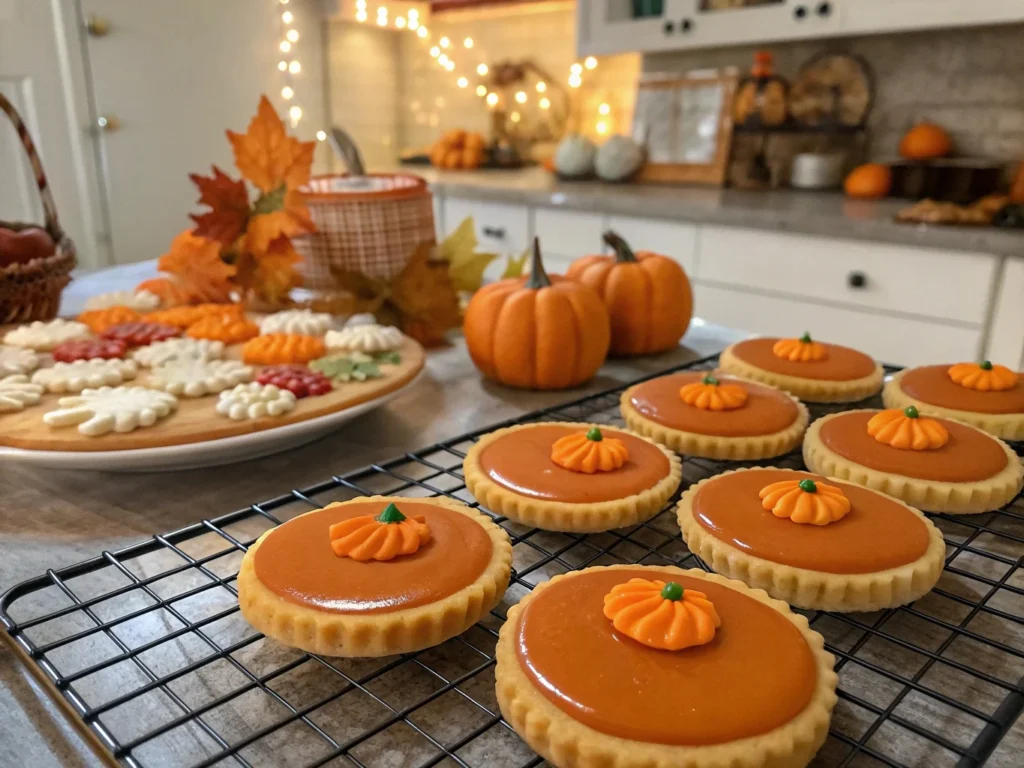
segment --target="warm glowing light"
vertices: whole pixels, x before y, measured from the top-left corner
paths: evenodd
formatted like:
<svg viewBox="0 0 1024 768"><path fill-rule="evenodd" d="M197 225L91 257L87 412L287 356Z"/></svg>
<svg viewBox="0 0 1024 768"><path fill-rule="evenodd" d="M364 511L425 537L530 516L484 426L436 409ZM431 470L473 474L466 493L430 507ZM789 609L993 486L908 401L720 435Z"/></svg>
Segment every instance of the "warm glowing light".
<svg viewBox="0 0 1024 768"><path fill-rule="evenodd" d="M517 103L524 104L527 100L527 94L523 91L518 91L515 95L515 99Z"/></svg>
<svg viewBox="0 0 1024 768"><path fill-rule="evenodd" d="M378 26L387 26L388 20L386 16L378 16L377 21Z"/></svg>
<svg viewBox="0 0 1024 768"><path fill-rule="evenodd" d="M478 85L476 88L476 94L481 97L487 96L487 90L486 86L482 85Z"/></svg>
<svg viewBox="0 0 1024 768"><path fill-rule="evenodd" d="M442 53L438 58L438 61L441 65L446 67L450 60L448 56Z"/></svg>
<svg viewBox="0 0 1024 768"><path fill-rule="evenodd" d="M282 15L282 21L286 24L291 24L294 19L293 14L289 11L285 11Z"/></svg>
<svg viewBox="0 0 1024 768"><path fill-rule="evenodd" d="M421 38L426 38L428 34L428 29L424 26L420 26L417 30L417 35Z"/></svg>
<svg viewBox="0 0 1024 768"><path fill-rule="evenodd" d="M291 51L291 43L285 40L280 43L279 48L281 52L287 53Z"/></svg>
<svg viewBox="0 0 1024 768"><path fill-rule="evenodd" d="M568 83L572 88L576 88L580 87L582 81L580 75L574 73L568 78Z"/></svg>
<svg viewBox="0 0 1024 768"><path fill-rule="evenodd" d="M596 58L592 56L588 56L584 62L586 69L591 70L595 69L599 63Z"/></svg>
<svg viewBox="0 0 1024 768"><path fill-rule="evenodd" d="M464 76L462 76L457 79L457 86L460 88L466 88L468 85L468 79Z"/></svg>
<svg viewBox="0 0 1024 768"><path fill-rule="evenodd" d="M482 63L478 65L476 70L478 75L483 76L487 75L489 70L486 64Z"/></svg>
<svg viewBox="0 0 1024 768"><path fill-rule="evenodd" d="M406 24L406 18L400 16L395 19L395 26L400 29L404 28Z"/></svg>
<svg viewBox="0 0 1024 768"><path fill-rule="evenodd" d="M290 86L286 86L282 88L281 94L283 98L287 100L291 99L295 95L293 90Z"/></svg>
<svg viewBox="0 0 1024 768"><path fill-rule="evenodd" d="M606 121L602 120L597 122L596 126L596 130L599 135L606 135L608 132L608 125Z"/></svg>
<svg viewBox="0 0 1024 768"><path fill-rule="evenodd" d="M382 6L378 6L377 11L377 15L380 16L386 16L388 12L386 7Z"/></svg>
<svg viewBox="0 0 1024 768"><path fill-rule="evenodd" d="M408 11L408 15L410 19L418 19L419 15L419 9L413 8Z"/></svg>
<svg viewBox="0 0 1024 768"><path fill-rule="evenodd" d="M454 70L455 66L454 62L450 60L444 64L444 68L448 71L450 72Z"/></svg>
<svg viewBox="0 0 1024 768"><path fill-rule="evenodd" d="M417 30L419 24L418 20L410 15L407 22L407 26L409 30Z"/></svg>
<svg viewBox="0 0 1024 768"><path fill-rule="evenodd" d="M286 39L292 43L297 42L299 38L299 34L297 30L291 28L286 34Z"/></svg>
<svg viewBox="0 0 1024 768"><path fill-rule="evenodd" d="M356 9L365 11L367 4L366 0L356 0Z"/></svg>
<svg viewBox="0 0 1024 768"><path fill-rule="evenodd" d="M293 123L297 122L301 119L302 115L302 110L299 106L295 105L289 109L289 115Z"/></svg>
<svg viewBox="0 0 1024 768"><path fill-rule="evenodd" d="M470 37L466 37L463 42L464 48L471 49L474 45L474 40Z"/></svg>
<svg viewBox="0 0 1024 768"><path fill-rule="evenodd" d="M493 92L487 94L486 103L490 106L494 106L498 104L499 98L497 94Z"/></svg>
<svg viewBox="0 0 1024 768"><path fill-rule="evenodd" d="M440 54L440 49L436 46L434 46L430 48L429 52L432 57L437 58Z"/></svg>
<svg viewBox="0 0 1024 768"><path fill-rule="evenodd" d="M450 45L450 39L446 36L442 36L439 42L442 48L448 48Z"/></svg>
<svg viewBox="0 0 1024 768"><path fill-rule="evenodd" d="M611 110L609 103L603 103L598 106L598 111L600 115L605 116L609 115Z"/></svg>
<svg viewBox="0 0 1024 768"><path fill-rule="evenodd" d="M546 83L543 81L541 81L536 84L535 88L538 93L543 93L546 91L547 87Z"/></svg>
<svg viewBox="0 0 1024 768"><path fill-rule="evenodd" d="M362 23L367 21L367 14L365 10L359 10L356 14L356 18L358 22Z"/></svg>
<svg viewBox="0 0 1024 768"><path fill-rule="evenodd" d="M316 137L318 141L325 141L328 135L322 130L318 130L316 133Z"/></svg>
<svg viewBox="0 0 1024 768"><path fill-rule="evenodd" d="M582 65L578 63L573 63L570 68L570 72L574 74L580 74L582 71Z"/></svg>
<svg viewBox="0 0 1024 768"><path fill-rule="evenodd" d="M290 0L279 0L280 4L285 5L287 5L289 1Z"/></svg>
<svg viewBox="0 0 1024 768"><path fill-rule="evenodd" d="M521 117L520 113L516 112L512 112L510 116L510 118L513 123L517 123L521 121Z"/></svg>
<svg viewBox="0 0 1024 768"><path fill-rule="evenodd" d="M288 68L288 62L287 62L283 60L278 62L278 67L279 71L285 72Z"/></svg>
<svg viewBox="0 0 1024 768"><path fill-rule="evenodd" d="M295 74L299 73L301 70L301 65L298 60L294 60L290 62L288 69L290 73Z"/></svg>
<svg viewBox="0 0 1024 768"><path fill-rule="evenodd" d="M551 104L550 99L544 97L540 99L539 104L540 108L544 110L549 109Z"/></svg>

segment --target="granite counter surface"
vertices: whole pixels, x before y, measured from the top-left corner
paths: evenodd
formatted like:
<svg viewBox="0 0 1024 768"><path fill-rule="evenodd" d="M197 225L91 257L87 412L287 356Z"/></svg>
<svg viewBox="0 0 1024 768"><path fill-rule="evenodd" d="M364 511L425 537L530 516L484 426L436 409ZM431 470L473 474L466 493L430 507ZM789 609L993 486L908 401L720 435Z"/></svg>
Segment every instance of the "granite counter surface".
<svg viewBox="0 0 1024 768"><path fill-rule="evenodd" d="M563 183L539 167L520 170L444 171L419 166L410 166L402 170L423 176L438 194L448 197L551 207L612 215L635 216L730 227L743 227L782 232L969 252L1024 257L1024 231L1002 230L990 227L953 227L899 224L892 219L896 212L910 203L902 200L867 201L849 200L839 193L790 190L757 191L645 184L608 184L595 181Z"/></svg>

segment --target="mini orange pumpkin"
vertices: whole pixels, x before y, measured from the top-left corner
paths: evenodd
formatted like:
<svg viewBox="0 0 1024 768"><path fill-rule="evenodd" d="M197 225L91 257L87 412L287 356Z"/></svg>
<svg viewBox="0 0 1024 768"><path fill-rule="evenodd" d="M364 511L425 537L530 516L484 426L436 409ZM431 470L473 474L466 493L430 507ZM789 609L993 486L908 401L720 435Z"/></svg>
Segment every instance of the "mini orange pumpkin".
<svg viewBox="0 0 1024 768"><path fill-rule="evenodd" d="M602 239L616 251L614 256L590 255L575 260L566 272L568 277L592 288L600 295L608 310L611 322L611 354L619 356L643 355L666 351L675 347L687 330L692 317L693 301L691 285L683 268L669 257L649 252L633 252L625 240L613 232L606 232Z"/></svg>
<svg viewBox="0 0 1024 768"><path fill-rule="evenodd" d="M557 275L549 277L543 268L539 240L534 238L530 273L529 277L505 279L485 286L474 294L465 312L463 328L469 353L475 365L486 377L513 387L544 390L561 389L579 385L592 377L606 359L610 340L610 324L607 310L597 293L585 285Z"/></svg>
<svg viewBox="0 0 1024 768"><path fill-rule="evenodd" d="M333 550L339 557L349 557L358 561L376 560L389 561L400 555L415 554L431 537L430 529L422 516L409 518L402 514L394 503L390 503L378 516L365 515L349 519L333 525L329 528L329 536Z"/></svg>
<svg viewBox="0 0 1024 768"><path fill-rule="evenodd" d="M719 411L736 409L741 407L748 401L748 391L740 385L734 384L723 384L715 377L709 374L703 377L700 382L692 382L681 387L679 393L680 397L684 403L705 410Z"/></svg>
<svg viewBox="0 0 1024 768"><path fill-rule="evenodd" d="M76 319L90 328L93 333L101 334L109 328L124 323L140 321L142 317L137 311L125 306L112 306L112 307L82 312Z"/></svg>
<svg viewBox="0 0 1024 768"><path fill-rule="evenodd" d="M929 123L920 123L911 128L901 139L899 147L900 154L905 158L915 160L924 160L944 157L952 151L952 142L947 132L939 126Z"/></svg>
<svg viewBox="0 0 1024 768"><path fill-rule="evenodd" d="M605 438L599 428L593 427L585 433L579 433L565 436L557 440L552 447L551 459L556 464L568 470L590 474L618 469L629 459L629 452L623 441L615 438Z"/></svg>
<svg viewBox="0 0 1024 768"><path fill-rule="evenodd" d="M615 586L604 598L604 615L611 620L616 630L651 648L674 651L711 642L721 621L713 605L704 593L684 588L677 583L636 578Z"/></svg>
<svg viewBox="0 0 1024 768"><path fill-rule="evenodd" d="M192 338L220 341L227 345L245 342L259 335L259 328L256 324L249 321L243 316L228 313L220 315L208 314L187 327L186 335Z"/></svg>
<svg viewBox="0 0 1024 768"><path fill-rule="evenodd" d="M851 171L844 181L844 190L849 197L861 199L881 199L887 197L891 189L892 183L892 172L889 166L875 163L870 163L859 166Z"/></svg>
<svg viewBox="0 0 1024 768"><path fill-rule="evenodd" d="M797 338L781 339L774 344L772 351L775 356L793 362L817 362L827 358L827 349L823 344L813 341L809 333L805 332L803 336Z"/></svg>
<svg viewBox="0 0 1024 768"><path fill-rule="evenodd" d="M990 361L984 360L980 364L968 363L962 363L954 365L948 369L947 373L952 381L966 388L981 391L1001 391L1011 389L1017 384L1018 376L1013 370L1001 365L993 365Z"/></svg>
<svg viewBox="0 0 1024 768"><path fill-rule="evenodd" d="M948 431L940 422L934 419L920 417L916 407L910 406L904 409L887 409L875 414L868 422L867 429L870 436L874 437L877 441L898 449L921 450L937 449L947 444L949 437Z"/></svg>
<svg viewBox="0 0 1024 768"><path fill-rule="evenodd" d="M296 334L275 333L257 336L246 342L243 348L243 361L248 364L266 365L289 364L305 364L325 355L326 349L322 338Z"/></svg>
<svg viewBox="0 0 1024 768"><path fill-rule="evenodd" d="M848 514L851 508L850 502L840 488L807 478L799 480L789 480L772 483L764 487L759 493L763 508L772 512L775 517L786 518L795 523L822 526L840 520Z"/></svg>

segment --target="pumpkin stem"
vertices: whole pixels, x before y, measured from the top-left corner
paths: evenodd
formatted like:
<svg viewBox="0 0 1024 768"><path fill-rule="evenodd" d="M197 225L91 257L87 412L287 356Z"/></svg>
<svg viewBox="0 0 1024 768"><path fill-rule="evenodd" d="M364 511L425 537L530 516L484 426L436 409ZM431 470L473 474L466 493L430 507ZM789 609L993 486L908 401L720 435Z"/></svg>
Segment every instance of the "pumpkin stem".
<svg viewBox="0 0 1024 768"><path fill-rule="evenodd" d="M807 344L812 342L811 336L809 332L806 332L800 337L799 342Z"/></svg>
<svg viewBox="0 0 1024 768"><path fill-rule="evenodd" d="M526 284L527 288L535 290L551 286L551 281L544 268L542 261L539 241L539 237L535 236L533 242L532 248L530 274Z"/></svg>
<svg viewBox="0 0 1024 768"><path fill-rule="evenodd" d="M603 440L603 436L599 428L593 426L586 434L586 438L591 441L599 442Z"/></svg>
<svg viewBox="0 0 1024 768"><path fill-rule="evenodd" d="M609 230L603 234L603 242L609 246L615 251L616 263L632 263L637 261L634 252L623 238L613 231Z"/></svg>
<svg viewBox="0 0 1024 768"><path fill-rule="evenodd" d="M378 521L385 524L392 523L400 523L406 519L405 515L401 513L394 503L389 503L387 506L378 517Z"/></svg>
<svg viewBox="0 0 1024 768"><path fill-rule="evenodd" d="M810 479L805 479L798 482L798 487L803 491L807 493L814 493L818 490L814 481Z"/></svg>
<svg viewBox="0 0 1024 768"><path fill-rule="evenodd" d="M987 371L992 370L993 366L990 360L983 360L979 365L980 368Z"/></svg>
<svg viewBox="0 0 1024 768"><path fill-rule="evenodd" d="M720 383L718 379L712 375L708 374L703 377L701 381L702 384L707 385L716 386Z"/></svg>
<svg viewBox="0 0 1024 768"><path fill-rule="evenodd" d="M904 409L904 415L909 418L914 419L919 418L919 414L918 409L914 406L909 406Z"/></svg>
<svg viewBox="0 0 1024 768"><path fill-rule="evenodd" d="M682 599L685 591L680 584L673 582L666 583L661 591L661 598L673 601L678 601Z"/></svg>

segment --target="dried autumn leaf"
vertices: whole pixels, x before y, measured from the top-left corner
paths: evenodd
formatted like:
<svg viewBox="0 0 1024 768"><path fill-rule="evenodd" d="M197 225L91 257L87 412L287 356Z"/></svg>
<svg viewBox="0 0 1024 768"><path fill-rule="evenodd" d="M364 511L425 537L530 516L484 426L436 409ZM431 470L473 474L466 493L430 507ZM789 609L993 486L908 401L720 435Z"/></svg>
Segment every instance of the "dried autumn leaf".
<svg viewBox="0 0 1024 768"><path fill-rule="evenodd" d="M480 289L485 269L498 255L490 253L476 253L478 242L475 235L475 225L472 217L466 217L455 230L438 245L438 258L449 262L449 274L456 290L470 292Z"/></svg>
<svg viewBox="0 0 1024 768"><path fill-rule="evenodd" d="M258 297L273 305L280 304L290 291L301 284L301 276L295 267L301 260L301 256L296 252L288 239L283 237L273 242L268 252L255 258L255 267L252 277L252 288Z"/></svg>
<svg viewBox="0 0 1024 768"><path fill-rule="evenodd" d="M196 224L194 234L229 246L244 231L250 211L248 192L242 180L234 181L217 167L213 165L213 176L208 178L194 173L189 177L200 190L199 204L209 206L211 210L207 213L190 215Z"/></svg>
<svg viewBox="0 0 1024 768"><path fill-rule="evenodd" d="M461 321L458 296L448 272L449 265L443 261L432 260L434 246L428 242L417 247L412 257L392 284L390 301L401 315L402 329L425 344L441 343L445 332L460 325Z"/></svg>
<svg viewBox="0 0 1024 768"><path fill-rule="evenodd" d="M183 283L172 277L159 277L144 281L136 286L136 291L146 291L159 297L161 302L161 307L170 308L193 303L199 303L200 299Z"/></svg>
<svg viewBox="0 0 1024 768"><path fill-rule="evenodd" d="M300 193L281 186L273 192L263 196L257 202L254 208L254 214L249 220L246 234L245 249L257 255L266 253L274 241L283 236L294 237L315 231L315 226L310 218L309 212Z"/></svg>
<svg viewBox="0 0 1024 768"><path fill-rule="evenodd" d="M219 242L194 235L191 231L185 230L173 240L169 251L158 259L158 269L175 277L191 295L190 302L202 302L225 303L231 301L232 279L236 273L236 267L223 261L220 255L221 246Z"/></svg>
<svg viewBox="0 0 1024 768"><path fill-rule="evenodd" d="M521 277L524 273L527 261L530 255L530 249L526 248L519 256L508 255L506 266L500 279L516 278Z"/></svg>
<svg viewBox="0 0 1024 768"><path fill-rule="evenodd" d="M271 192L283 184L294 190L309 182L315 142L301 142L287 135L284 124L265 95L261 97L257 114L250 123L245 134L239 134L229 130L227 135L233 147L236 165L243 176L264 192Z"/></svg>

